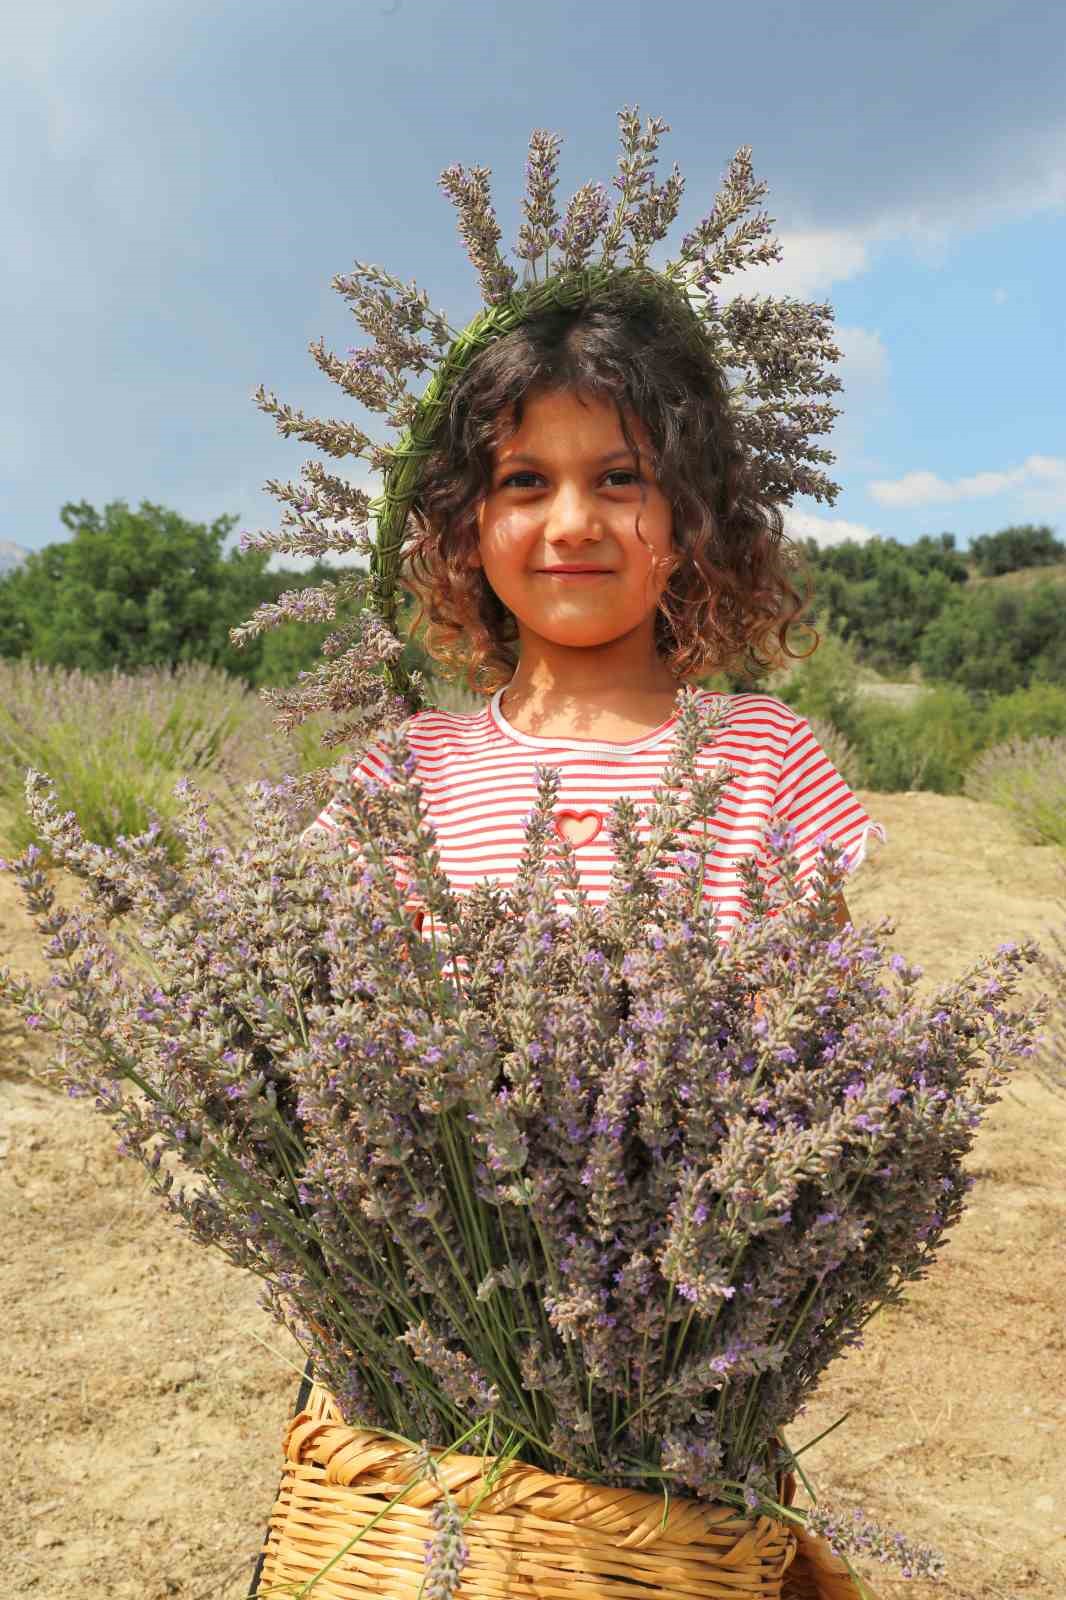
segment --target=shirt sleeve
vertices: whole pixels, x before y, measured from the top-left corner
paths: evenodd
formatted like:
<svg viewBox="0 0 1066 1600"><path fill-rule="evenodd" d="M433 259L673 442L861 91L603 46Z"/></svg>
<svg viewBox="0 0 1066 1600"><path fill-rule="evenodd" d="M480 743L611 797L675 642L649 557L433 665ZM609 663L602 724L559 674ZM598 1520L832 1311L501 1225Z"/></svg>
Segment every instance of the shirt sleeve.
<svg viewBox="0 0 1066 1600"><path fill-rule="evenodd" d="M870 836L876 836L883 846L888 840L883 824L873 821L817 741L806 718L797 718L784 754L770 815L795 829L794 849L798 867L798 880L808 900L814 899L813 877L823 836L846 852L844 864L849 875L865 860ZM780 882L780 875L763 838L761 857L765 881L771 886Z"/></svg>

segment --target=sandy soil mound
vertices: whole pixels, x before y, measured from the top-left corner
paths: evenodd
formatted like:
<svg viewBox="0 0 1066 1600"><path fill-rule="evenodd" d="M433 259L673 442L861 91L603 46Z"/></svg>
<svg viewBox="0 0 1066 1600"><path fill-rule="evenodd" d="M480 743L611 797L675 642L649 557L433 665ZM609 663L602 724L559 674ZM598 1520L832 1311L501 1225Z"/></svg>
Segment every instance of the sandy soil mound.
<svg viewBox="0 0 1066 1600"><path fill-rule="evenodd" d="M0 1340L7 1493L0 1503L0 1570L11 1595L237 1600L244 1594L277 1479L280 1433L296 1389L300 1351L258 1308L255 1284L184 1237L161 1212L139 1168L118 1156L104 1120L32 1082L36 1043L11 1030L0 1033L0 1295L5 1312ZM978 1176L967 1215L931 1276L868 1326L865 1347L837 1364L789 1438L798 1447L849 1411L849 1419L803 1458L821 1499L865 1506L875 1519L939 1547L949 1560L943 1586L904 1581L873 1565L865 1569L882 1600L1059 1600L1066 1591L1066 1200L1062 1154L1066 1138L1066 1088L1057 1076L1025 1065L990 1114L967 1166ZM967 799L920 794L861 796L890 836L856 875L847 899L857 922L893 916L895 948L925 967L922 990L954 977L1007 938L1045 937L1066 924L1062 870L1055 851L1023 845L1000 812ZM18 970L43 971L38 942L10 878L0 875L0 960Z"/></svg>

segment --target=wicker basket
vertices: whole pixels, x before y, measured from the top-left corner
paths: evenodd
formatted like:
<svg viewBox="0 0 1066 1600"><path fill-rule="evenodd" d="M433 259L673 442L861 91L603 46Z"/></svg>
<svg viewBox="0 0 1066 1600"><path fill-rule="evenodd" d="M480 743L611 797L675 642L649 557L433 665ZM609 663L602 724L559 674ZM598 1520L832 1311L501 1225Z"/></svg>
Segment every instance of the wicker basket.
<svg viewBox="0 0 1066 1600"><path fill-rule="evenodd" d="M678 1600L860 1600L859 1591L827 1544L793 1525L763 1516L752 1519L729 1507L674 1497L663 1527L664 1500L658 1494L592 1485L512 1462L464 1527L469 1554L457 1594L465 1600ZM285 1439L285 1470L269 1524L258 1600L280 1600L311 1578L403 1488L410 1472L412 1455L392 1439L346 1426L328 1392L314 1386L305 1408L291 1421ZM430 1514L439 1490L425 1478L312 1586L311 1600L415 1600L425 1573L425 1546L434 1534ZM483 1458L454 1455L443 1458L439 1473L461 1507L468 1507L482 1486ZM781 1504L792 1504L792 1479L779 1480Z"/></svg>

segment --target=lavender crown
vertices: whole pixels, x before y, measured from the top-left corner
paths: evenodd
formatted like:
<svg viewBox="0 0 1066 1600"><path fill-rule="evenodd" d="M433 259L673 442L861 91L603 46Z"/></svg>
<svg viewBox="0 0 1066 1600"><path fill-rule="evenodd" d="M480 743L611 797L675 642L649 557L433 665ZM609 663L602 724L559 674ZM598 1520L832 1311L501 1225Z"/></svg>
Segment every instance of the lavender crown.
<svg viewBox="0 0 1066 1600"><path fill-rule="evenodd" d="M730 272L782 258L765 212L742 221L767 190L753 180L750 146L737 151L711 212L682 239L680 253L659 272L647 266L649 250L664 239L678 212L685 183L676 164L663 184L654 181L658 144L668 125L628 107L619 113L621 143L613 211L606 186L596 181L579 186L561 218L555 196L560 136L540 129L530 135L523 214L513 254L525 265L522 284L500 251L500 231L489 192L489 167L449 165L439 184L457 207L459 231L479 279L485 306L461 332L430 307L426 293L375 266L356 262L353 272L332 281L373 343L341 360L318 342L309 346L317 363L344 391L401 433L395 447L381 446L350 422L310 420L258 387L254 399L285 435L294 434L335 457L360 456L384 479L376 500L311 460L299 485L268 482L266 488L291 508L282 514L289 532L242 537L242 547L312 555L355 550L369 557L369 573L280 597L230 634L238 647L268 628L292 619L333 620L339 601L358 601L358 618L326 639L321 665L288 691L264 691L284 732L318 709L348 714L323 740L328 748L399 723L422 703L423 679L403 668L397 618L397 580L408 516L450 389L477 352L549 304L577 305L606 292L664 296L723 369L742 375L729 389L735 424L765 496L786 503L799 493L833 504L839 490L815 464L833 462L833 453L810 444L811 436L828 431L839 411L823 397L843 386L825 367L841 355L830 339L831 305L740 295L721 306L713 289ZM429 374L428 385L416 399L407 383Z"/></svg>

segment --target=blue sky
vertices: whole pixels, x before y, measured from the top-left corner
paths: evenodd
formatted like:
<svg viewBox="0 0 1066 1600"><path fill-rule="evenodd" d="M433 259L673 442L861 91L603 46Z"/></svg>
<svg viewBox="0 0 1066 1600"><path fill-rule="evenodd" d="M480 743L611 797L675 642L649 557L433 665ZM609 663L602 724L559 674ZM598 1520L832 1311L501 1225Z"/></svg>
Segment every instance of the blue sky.
<svg viewBox="0 0 1066 1600"><path fill-rule="evenodd" d="M478 309L477 284L437 177L447 163L488 164L506 246L515 239L529 132L539 126L563 135L559 196L615 172L620 107L666 118L659 174L679 162L687 190L664 254L709 210L733 154L747 143L784 260L725 280L724 292L786 292L835 306L842 416L821 443L835 451L836 506L800 499L786 513L786 529L824 542L954 531L960 543L1015 522L1047 523L1066 540L1066 403L1063 398L1066 237L1066 33L1059 8L1034 0L855 4L647 0L522 6L458 0L255 0L37 0L8 14L0 82L5 380L0 391L0 539L32 550L68 537L58 515L64 501L155 501L199 522L236 514L234 533L280 528L281 508L262 484L296 477L314 449L282 436L250 398L259 383L310 415L366 418L315 366L306 346L320 335L337 354L365 340L330 280L360 259L416 280L454 323ZM348 462L352 481L367 481L362 462Z"/></svg>

